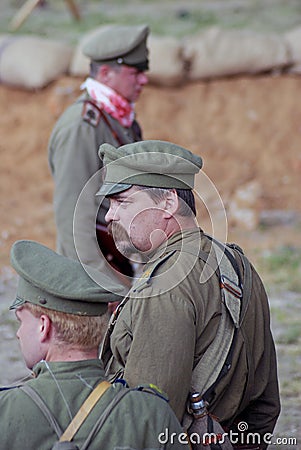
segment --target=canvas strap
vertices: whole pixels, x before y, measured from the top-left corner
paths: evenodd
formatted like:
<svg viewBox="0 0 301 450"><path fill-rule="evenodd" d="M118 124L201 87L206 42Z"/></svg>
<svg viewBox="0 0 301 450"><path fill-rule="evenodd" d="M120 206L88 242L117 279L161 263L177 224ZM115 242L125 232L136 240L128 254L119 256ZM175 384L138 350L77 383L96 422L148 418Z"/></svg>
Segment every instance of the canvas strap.
<svg viewBox="0 0 301 450"><path fill-rule="evenodd" d="M82 405L77 413L65 431L60 438L60 442L65 441L71 441L73 437L87 417L98 401L99 399L112 384L106 381L102 381L104 382L99 383Z"/></svg>
<svg viewBox="0 0 301 450"><path fill-rule="evenodd" d="M218 271L219 273L222 301L221 305L222 311L220 322L215 338L193 370L191 382L191 392L199 392L203 395L207 393L227 372L231 365L231 357L236 331L239 327L241 322L243 290L243 285L237 262L235 256L234 250L228 246L212 238L212 250L209 255L201 251L198 252L198 257L203 260L212 273ZM186 412L183 419L183 424L186 430L193 420L190 414ZM183 251L195 254L195 250L186 247Z"/></svg>
<svg viewBox="0 0 301 450"><path fill-rule="evenodd" d="M239 326L242 292L239 276L233 265L229 259L229 253L233 256L231 251L213 240L212 245L214 250L218 268L220 273L220 277L222 298L222 305L221 303L222 312L220 321L216 336L212 343L208 348L194 369L192 375L191 387L193 391L204 393L214 384L223 368L226 359L231 347L235 331Z"/></svg>
<svg viewBox="0 0 301 450"><path fill-rule="evenodd" d="M28 395L40 409L52 428L55 432L57 434L58 438L62 435L62 430L55 418L45 403L39 395L32 387L27 384L25 384L19 388Z"/></svg>
<svg viewBox="0 0 301 450"><path fill-rule="evenodd" d="M89 396L82 405L77 413L63 434L61 428L45 403L39 395L33 388L26 384L20 388L33 400L43 413L45 417L48 421L50 425L54 430L59 438L59 442L67 441L71 441L73 437L87 417L100 398L111 385L112 384L104 380L95 387Z"/></svg>

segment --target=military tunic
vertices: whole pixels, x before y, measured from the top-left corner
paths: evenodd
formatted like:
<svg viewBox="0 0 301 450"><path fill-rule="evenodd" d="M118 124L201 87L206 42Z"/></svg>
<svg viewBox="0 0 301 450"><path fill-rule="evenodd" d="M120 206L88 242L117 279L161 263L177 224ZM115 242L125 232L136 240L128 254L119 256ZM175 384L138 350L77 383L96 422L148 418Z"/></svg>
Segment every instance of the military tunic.
<svg viewBox="0 0 301 450"><path fill-rule="evenodd" d="M157 249L150 262L146 264L144 273L131 290L116 320L114 319L107 333L102 350L102 358L105 364L106 375L113 379L117 376L124 376L130 385L152 381L168 394L170 403L178 418L182 420L186 402L191 386L192 371L216 335L221 315L221 294L219 277L216 271L205 283L200 283L200 275L205 266L203 261L196 256L198 249L209 253L211 246L211 240L199 230L196 229L173 235L162 247ZM262 283L254 268L252 268L252 293L250 303L236 339L231 369L216 387L210 406L210 411L220 419L223 425L231 426L235 419L245 420L249 426L249 430L261 433L272 432L279 414L279 398L276 361L273 339L271 335L268 300Z"/></svg>
<svg viewBox="0 0 301 450"><path fill-rule="evenodd" d="M180 449L188 447L177 439L165 444L168 429L169 435L174 432L178 437L182 432L180 425L167 402L158 396L146 392L132 391L123 397L108 417L100 430L91 443L89 449L94 450L105 449L110 450L123 448L142 449L156 449L165 448ZM105 378L101 362L97 360L70 362L48 362L42 361L34 367L35 378L27 382L43 399L63 430L65 430L93 388ZM0 450L48 450L59 439L40 410L29 396L17 387L8 390L0 391ZM121 389L125 389L122 384L118 383L108 389L102 396L74 437L75 444L81 448L90 431L100 415Z"/></svg>
<svg viewBox="0 0 301 450"><path fill-rule="evenodd" d="M87 181L102 168L102 162L98 155L99 146L105 142L116 146L136 141L141 139L141 129L135 120L130 128L126 128L104 111L100 111L91 101L88 94L84 94L64 112L55 125L50 138L48 151L49 163L54 180L54 209L57 232L57 251L61 254L74 259L80 258L83 262L104 270L104 264L100 257L95 232L96 215L100 222L105 224L104 217L108 204L108 200L103 200L99 209L99 198L94 197L101 184L101 174L95 175L89 183L86 189L86 194L79 203L82 223L79 230L81 234L76 243L76 249L74 244L73 221L75 208L80 194Z"/></svg>

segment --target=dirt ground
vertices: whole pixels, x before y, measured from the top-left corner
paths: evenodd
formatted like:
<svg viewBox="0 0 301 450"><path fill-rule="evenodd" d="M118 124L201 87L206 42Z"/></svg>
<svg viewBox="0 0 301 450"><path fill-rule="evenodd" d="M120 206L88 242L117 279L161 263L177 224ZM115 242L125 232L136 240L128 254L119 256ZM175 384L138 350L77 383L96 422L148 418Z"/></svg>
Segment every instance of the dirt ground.
<svg viewBox="0 0 301 450"><path fill-rule="evenodd" d="M242 245L250 256L254 256L257 249L274 249L281 245L301 246L301 228L299 222L294 220L283 226L283 217L297 217L301 212L300 194L301 182L301 101L301 77L268 75L255 77L244 77L192 83L179 88L146 87L137 105L138 118L143 127L145 139L159 139L173 141L201 155L204 160L204 170L219 192L227 211L238 189L256 183L257 193L252 206L259 215L270 210L279 212L282 218L279 223L263 231L257 226L252 229L241 227L230 218L228 224L228 239ZM29 92L0 85L0 201L1 213L0 236L0 303L7 304L7 292L14 291L14 278L9 268L9 248L16 239L33 239L55 248L55 230L52 209L52 199L53 185L47 162L47 142L55 120L66 105L78 95L81 79L63 77L39 92ZM301 445L300 410L301 393L297 391L282 397L285 407L278 430L278 435L298 437ZM286 381L294 374L300 374L300 355L287 356L283 347L279 348L279 357L283 363L281 367L281 377ZM10 350L14 339L9 322L2 328L0 349L2 357L8 342ZM1 376L0 384L11 382L22 365L19 358L9 359L9 364L17 364L7 378ZM294 445L279 445L275 448L301 448ZM290 301L294 303L295 299L282 299L274 301Z"/></svg>

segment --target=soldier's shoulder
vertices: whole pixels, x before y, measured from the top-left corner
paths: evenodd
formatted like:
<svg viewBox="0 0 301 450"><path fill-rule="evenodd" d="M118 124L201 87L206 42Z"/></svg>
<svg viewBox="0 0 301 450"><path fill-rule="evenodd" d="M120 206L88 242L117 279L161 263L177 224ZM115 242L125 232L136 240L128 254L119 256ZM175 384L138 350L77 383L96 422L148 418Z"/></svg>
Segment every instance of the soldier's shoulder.
<svg viewBox="0 0 301 450"><path fill-rule="evenodd" d="M81 117L83 121L87 123L93 127L97 127L103 117L103 112L101 108L90 99L85 99L82 101L81 112Z"/></svg>
<svg viewBox="0 0 301 450"><path fill-rule="evenodd" d="M169 401L168 398L167 394L154 384L150 383L151 384L143 384L131 389L132 391L136 392L140 392L153 395L167 402Z"/></svg>
<svg viewBox="0 0 301 450"><path fill-rule="evenodd" d="M128 390L126 397L125 398L125 403L129 403L133 405L133 409L135 409L135 404L139 405L139 410L142 415L149 413L151 414L155 411L162 410L164 409L164 405L169 405L169 400L167 395L154 384L144 384L131 388L124 388Z"/></svg>
<svg viewBox="0 0 301 450"><path fill-rule="evenodd" d="M150 285L158 269L172 257L175 253L175 251L171 251L166 254L156 259L156 261L149 263L139 278L135 281L133 285L132 290L133 293L137 293L144 289Z"/></svg>
<svg viewBox="0 0 301 450"><path fill-rule="evenodd" d="M9 407L10 409L17 410L22 406L23 408L24 404L24 398L27 396L20 395L20 386L15 386L11 387L1 387L0 390L0 400L3 408L4 407Z"/></svg>
<svg viewBox="0 0 301 450"><path fill-rule="evenodd" d="M55 136L63 130L69 129L71 126L73 130L79 125L82 120L81 114L82 108L83 97L79 97L79 98L67 107L60 115L54 125L51 135L51 137Z"/></svg>

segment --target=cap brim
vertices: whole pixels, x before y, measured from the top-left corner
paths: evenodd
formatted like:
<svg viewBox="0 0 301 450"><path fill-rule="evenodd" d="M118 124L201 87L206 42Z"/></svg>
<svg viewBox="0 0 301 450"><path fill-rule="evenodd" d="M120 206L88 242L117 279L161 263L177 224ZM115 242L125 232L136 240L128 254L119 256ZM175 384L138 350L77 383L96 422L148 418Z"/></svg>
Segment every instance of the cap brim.
<svg viewBox="0 0 301 450"><path fill-rule="evenodd" d="M25 304L26 302L25 300L18 297L16 297L12 304L9 308L9 310L13 310L17 309L21 306Z"/></svg>
<svg viewBox="0 0 301 450"><path fill-rule="evenodd" d="M110 196L124 191L132 187L132 185L130 184L118 184L105 182L100 188L98 192L95 194L98 196Z"/></svg>

